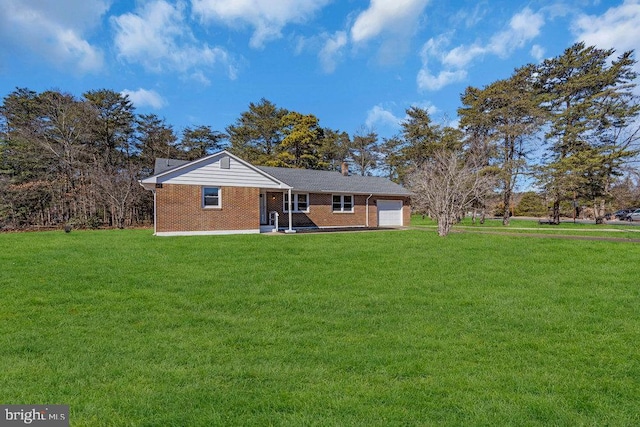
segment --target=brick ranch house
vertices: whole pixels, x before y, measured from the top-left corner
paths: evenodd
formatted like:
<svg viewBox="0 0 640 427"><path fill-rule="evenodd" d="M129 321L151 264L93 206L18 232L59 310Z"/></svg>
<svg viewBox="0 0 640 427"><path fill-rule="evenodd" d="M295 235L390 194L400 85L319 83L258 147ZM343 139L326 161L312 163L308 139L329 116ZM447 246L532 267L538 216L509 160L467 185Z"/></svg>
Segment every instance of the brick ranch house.
<svg viewBox="0 0 640 427"><path fill-rule="evenodd" d="M140 185L154 193L154 234L159 236L252 233L276 231L276 220L278 229L293 233L297 228L394 227L408 225L410 218L410 191L385 178L349 175L343 166L342 172L255 166L226 151L222 151L191 162L169 159L156 159L154 175L140 181Z"/></svg>

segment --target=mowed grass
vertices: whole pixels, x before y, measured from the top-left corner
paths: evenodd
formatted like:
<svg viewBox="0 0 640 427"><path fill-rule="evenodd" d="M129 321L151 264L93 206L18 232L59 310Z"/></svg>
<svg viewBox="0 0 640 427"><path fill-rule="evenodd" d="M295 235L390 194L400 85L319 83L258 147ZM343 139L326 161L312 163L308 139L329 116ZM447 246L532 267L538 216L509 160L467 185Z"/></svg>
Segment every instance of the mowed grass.
<svg viewBox="0 0 640 427"><path fill-rule="evenodd" d="M511 219L509 226L502 226L502 218L487 218L482 225L479 220L474 223L468 217L453 226L452 231L479 232L509 234L563 235L568 236L610 238L632 240L640 240L640 225L634 224L624 221L612 220L602 224L574 222L565 219L562 223L556 225L546 224L540 224L538 220L527 219L516 217ZM437 228L437 222L427 217L423 218L419 215L413 215L411 221L412 226L419 228Z"/></svg>
<svg viewBox="0 0 640 427"><path fill-rule="evenodd" d="M6 404L70 404L72 426L175 426L252 425L384 426L393 425L640 425L640 244L455 233L444 239L431 230L309 234L155 238L149 230L117 230L0 234L0 400Z"/></svg>

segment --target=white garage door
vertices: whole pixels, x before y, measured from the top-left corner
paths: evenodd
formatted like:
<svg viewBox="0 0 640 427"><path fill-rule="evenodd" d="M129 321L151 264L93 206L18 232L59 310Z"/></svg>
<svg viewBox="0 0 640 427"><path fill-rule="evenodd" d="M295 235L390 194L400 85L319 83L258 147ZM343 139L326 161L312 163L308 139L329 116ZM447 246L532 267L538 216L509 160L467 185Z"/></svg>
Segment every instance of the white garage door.
<svg viewBox="0 0 640 427"><path fill-rule="evenodd" d="M377 200L378 218L378 226L403 226L402 205L402 200Z"/></svg>

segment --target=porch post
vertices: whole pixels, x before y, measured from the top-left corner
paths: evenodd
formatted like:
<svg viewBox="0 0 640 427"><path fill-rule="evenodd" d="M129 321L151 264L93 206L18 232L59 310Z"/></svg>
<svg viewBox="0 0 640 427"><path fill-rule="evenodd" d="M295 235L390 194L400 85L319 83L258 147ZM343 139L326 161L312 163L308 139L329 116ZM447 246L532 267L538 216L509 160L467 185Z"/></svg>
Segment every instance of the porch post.
<svg viewBox="0 0 640 427"><path fill-rule="evenodd" d="M292 229L292 190L290 187L288 190L288 221L289 225L288 230L284 231L287 233L295 233L295 230Z"/></svg>

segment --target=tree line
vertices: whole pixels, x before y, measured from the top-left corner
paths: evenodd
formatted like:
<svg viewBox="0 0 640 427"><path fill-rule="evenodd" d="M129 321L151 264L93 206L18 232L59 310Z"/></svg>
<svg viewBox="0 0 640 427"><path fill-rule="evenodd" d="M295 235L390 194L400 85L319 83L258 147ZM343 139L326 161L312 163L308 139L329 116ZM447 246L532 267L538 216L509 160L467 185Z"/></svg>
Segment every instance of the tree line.
<svg viewBox="0 0 640 427"><path fill-rule="evenodd" d="M265 99L250 104L248 110L222 132L205 125L184 128L179 134L163 119L153 114L137 114L128 96L106 89L88 91L80 97L54 90L38 93L26 88L18 88L4 98L0 110L0 229L19 229L70 225L78 227L121 227L149 224L153 217L152 195L139 185L138 181L152 174L156 157L195 160L224 148L253 164L326 170L339 169L342 162L350 160L356 172L364 175L369 174L382 163L380 155L375 148L379 137L374 131L359 133L351 137L345 132L321 127L317 117L280 108Z"/></svg>
<svg viewBox="0 0 640 427"><path fill-rule="evenodd" d="M441 132L442 147L424 156L424 163L414 168L410 176L411 186L416 190L413 205L432 214L442 226L439 231L443 236L466 208L485 204L487 194L497 192L502 198L503 224L508 225L515 186L524 179L541 193L550 208L550 222L559 223L562 205L570 202L573 210L582 205L591 205L597 219L604 217L606 201L630 186L630 178L636 171L632 162L637 158L640 131L638 98L634 93L636 75L632 50L614 57L615 49L599 49L580 42L568 48L557 57L516 69L509 78L496 81L482 88L468 87L462 95L457 132L462 136L454 138L453 144L446 143L446 132ZM439 138L428 138L432 143Z"/></svg>
<svg viewBox="0 0 640 427"><path fill-rule="evenodd" d="M138 185L138 180L152 174L155 157L177 157L183 159L194 159L222 146L224 135L205 126L184 129L179 140L172 128L155 115L137 115L128 97L110 90L88 91L79 99L69 94L52 90L38 93L21 87L5 97L0 108L0 229L51 227L69 224L79 227L121 227L142 224L152 219L152 198Z"/></svg>
<svg viewBox="0 0 640 427"><path fill-rule="evenodd" d="M398 136L380 139L374 130L362 128L353 134L321 126L318 117L281 108L265 99L250 104L235 122L218 132L207 125L188 127L177 133L165 120L153 114L137 114L128 96L106 89L85 92L80 98L55 90L39 93L20 87L5 97L0 108L0 228L55 227L65 223L80 227L126 227L152 222L152 195L140 187L137 181L152 174L156 157L194 160L224 148L255 165L331 170L339 170L342 162L348 162L353 173L383 175L414 190L414 207L437 218L444 226L441 235L468 208L484 211L490 198L500 194L506 225L515 187L524 176L548 201L557 220L564 202L578 200L596 205L610 199L616 187L624 185L633 194L638 183L627 173L630 162L637 154L639 104L633 93L635 76L632 50L612 60L614 49L603 50L577 43L555 58L516 69L512 76L480 88L468 87L462 95L458 127L434 123L426 109L409 107Z"/></svg>

